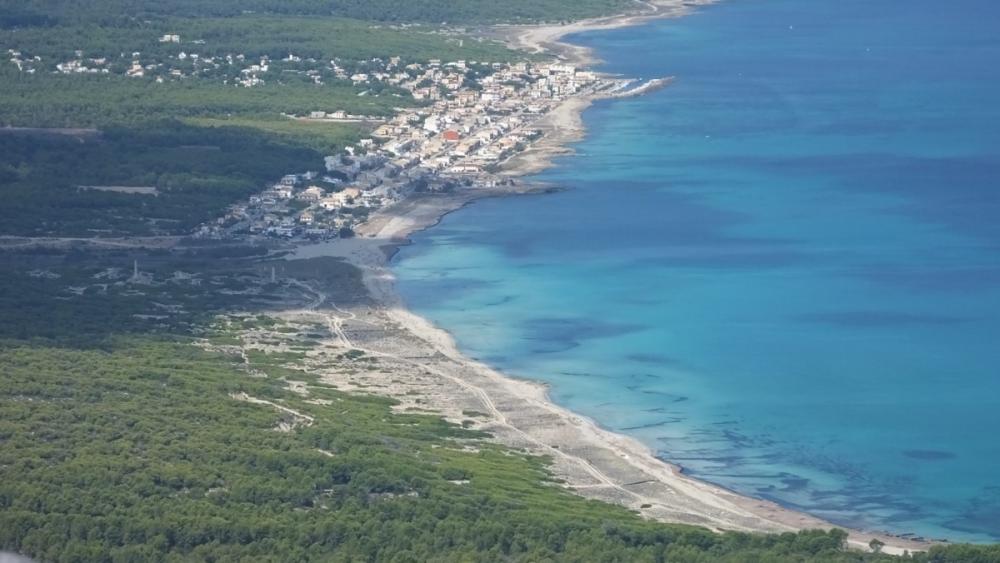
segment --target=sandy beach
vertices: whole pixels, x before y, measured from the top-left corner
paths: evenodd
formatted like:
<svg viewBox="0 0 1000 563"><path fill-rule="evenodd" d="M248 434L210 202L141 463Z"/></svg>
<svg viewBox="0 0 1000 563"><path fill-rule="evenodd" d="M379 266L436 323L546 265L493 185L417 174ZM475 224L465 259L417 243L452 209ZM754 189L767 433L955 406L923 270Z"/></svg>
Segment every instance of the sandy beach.
<svg viewBox="0 0 1000 563"><path fill-rule="evenodd" d="M486 365L463 356L450 335L406 309L394 288L395 280L389 266L392 254L415 232L435 225L443 216L481 198L511 195L538 190L525 186L488 193L420 196L386 209L363 226L357 238L300 247L291 258L340 257L360 269L369 299L359 300L340 296L345 288L314 288L320 295L315 309L289 313L293 317L304 315L328 325L335 337L309 360L309 369L342 390L389 395L400 401L399 411L436 412L457 423L470 420L508 447L552 458L552 471L564 486L586 497L622 505L659 521L704 526L712 529L770 533L835 527L823 520L688 477L678 467L658 459L649 448L634 439L602 429L595 422L552 403L542 384L507 377ZM928 544L886 535L851 530L849 542L861 550L875 537L884 542L889 553L927 549ZM379 360L378 369L346 368L334 359L348 349L360 350Z"/></svg>
<svg viewBox="0 0 1000 563"><path fill-rule="evenodd" d="M535 54L551 54L568 63L580 66L591 66L599 62L589 48L561 41L564 36L588 31L607 30L637 25L657 19L680 17L690 13L699 6L710 4L718 0L650 0L637 2L635 10L625 14L588 19L559 25L499 26L495 28L498 37L513 48Z"/></svg>
<svg viewBox="0 0 1000 563"><path fill-rule="evenodd" d="M712 529L770 533L835 527L821 519L685 476L680 467L659 460L648 447L629 437L609 432L592 421L551 402L543 385L508 377L484 364L463 356L449 334L407 310L396 292L389 264L392 256L411 234L437 224L443 216L481 198L541 192L546 188L518 182L513 186L443 195L418 195L381 210L357 229L358 237L301 247L289 258L340 257L360 269L369 299L350 299L339 288L316 288L316 308L286 313L324 322L334 336L309 361L310 369L343 390L390 395L400 401L399 410L434 411L456 422L474 420L475 427L490 433L499 444L551 458L553 474L568 488L583 496L625 506L655 520L704 526ZM558 42L562 36L582 31L631 25L653 18L682 15L701 2L664 1L647 3L637 13L558 26L507 27L500 30L515 46L535 52L550 52L581 65L594 61L588 50ZM504 174L512 177L535 174L549 166L552 158L571 151L565 145L580 140L585 133L580 114L593 102L589 98L570 98L536 124L545 136L530 149L504 164ZM851 546L865 550L874 537L885 543L887 553L924 550L929 544L883 534L849 530ZM360 350L379 360L378 369L347 369L332 359L347 349Z"/></svg>

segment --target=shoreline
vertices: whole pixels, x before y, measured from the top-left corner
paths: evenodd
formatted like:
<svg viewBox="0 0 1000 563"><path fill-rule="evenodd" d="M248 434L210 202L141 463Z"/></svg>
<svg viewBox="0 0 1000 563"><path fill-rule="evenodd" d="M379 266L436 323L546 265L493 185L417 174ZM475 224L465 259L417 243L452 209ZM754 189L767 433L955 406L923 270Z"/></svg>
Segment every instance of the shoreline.
<svg viewBox="0 0 1000 563"><path fill-rule="evenodd" d="M383 368L392 367L387 373L364 372L363 383L342 374L320 373L326 381L346 391L384 394L400 401L400 411L429 409L458 424L468 419L467 412L486 412L488 420L478 421L476 428L492 434L494 441L511 448L552 458L551 472L567 488L587 498L625 506L650 519L706 527L713 530L770 533L839 528L848 532L850 547L865 550L873 538L885 543L885 553L898 554L925 550L933 544L881 533L848 529L768 500L751 497L685 474L682 467L656 457L653 451L637 439L602 428L597 422L552 402L545 383L509 376L463 354L451 334L407 309L396 289L390 263L400 248L409 244L409 236L437 225L445 216L483 198L547 193L551 188L534 187L485 193L423 196L403 201L380 212L360 229L357 238L298 247L290 260L324 256L340 258L361 270L364 288L373 303L362 305L331 304L331 308L313 311L341 335L340 346L361 350L383 361Z"/></svg>
<svg viewBox="0 0 1000 563"><path fill-rule="evenodd" d="M497 37L513 49L535 54L554 55L565 62L579 66L593 66L601 62L590 48L563 41L564 36L585 32L616 29L639 25L655 20L681 17L689 14L701 6L712 4L719 0L636 0L643 8L622 14L592 18L564 24L520 25L503 25L493 27Z"/></svg>
<svg viewBox="0 0 1000 563"><path fill-rule="evenodd" d="M576 494L633 508L649 519L708 527L714 530L773 533L836 528L848 530L850 547L865 550L873 538L885 543L885 553L926 550L932 543L879 533L851 530L767 500L747 496L685 474L681 466L660 459L637 439L602 428L598 423L552 402L546 384L507 376L485 364L463 355L451 334L408 310L396 290L390 261L413 234L437 225L445 216L477 200L492 197L545 193L552 187L520 183L512 188L412 197L379 211L357 229L358 238L298 247L295 258L306 258L315 246L319 256L332 256L344 259L361 271L364 286L375 307L316 311L340 328L341 342L421 372L420 382L384 382L379 391L358 385L357 391L384 393L402 401L403 408L431 408L453 421L461 421L463 412L486 410L489 418L479 428L491 433L499 444L552 458L551 472ZM655 19L679 16L714 0L688 2L665 0L647 4L650 10L562 25L512 26L501 29L516 47L538 53L556 53L562 58L584 66L596 62L589 49L558 41L572 33L637 25ZM587 134L581 115L599 96L579 96L566 99L536 124L544 136L527 150L504 163L501 174L511 177L530 176L550 167L554 158L574 153L567 145L581 140ZM351 386L342 376L330 376L334 383Z"/></svg>

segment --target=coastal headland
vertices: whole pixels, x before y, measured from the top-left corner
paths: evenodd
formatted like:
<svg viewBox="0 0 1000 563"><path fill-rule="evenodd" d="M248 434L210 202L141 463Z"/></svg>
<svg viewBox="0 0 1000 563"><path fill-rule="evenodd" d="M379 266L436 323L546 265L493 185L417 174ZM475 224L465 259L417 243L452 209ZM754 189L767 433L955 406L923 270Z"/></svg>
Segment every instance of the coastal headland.
<svg viewBox="0 0 1000 563"><path fill-rule="evenodd" d="M357 237L295 247L290 260L330 256L341 258L360 269L370 301L359 303L337 303L336 289L314 288L319 306L307 311L293 311L290 316L322 317L337 337L327 345L358 350L379 358L383 369L362 374L323 370L321 358L316 359L318 374L342 389L386 394L400 401L399 409L429 409L457 422L469 419L468 413L476 413L476 428L489 432L500 444L551 458L553 474L568 488L583 496L629 507L654 520L703 526L711 529L771 533L834 528L834 524L765 500L753 498L687 476L680 467L658 459L651 450L634 439L605 430L594 422L551 402L542 384L514 379L462 354L449 334L407 310L395 289L390 259L412 234L437 224L443 216L482 198L541 193L552 188L513 180L508 186L440 194L416 194L383 208L355 229ZM511 44L539 53L554 54L577 65L595 61L588 51L558 40L568 34L637 24L652 18L681 16L695 5L688 2L658 2L637 13L565 25L500 28ZM506 161L499 174L512 179L534 174L549 166L552 158L572 151L567 145L581 139L586 132L580 115L599 95L583 95L568 97L532 125L542 134L527 149ZM926 550L930 543L881 533L849 530L849 545L866 550L873 539L884 543L886 553Z"/></svg>

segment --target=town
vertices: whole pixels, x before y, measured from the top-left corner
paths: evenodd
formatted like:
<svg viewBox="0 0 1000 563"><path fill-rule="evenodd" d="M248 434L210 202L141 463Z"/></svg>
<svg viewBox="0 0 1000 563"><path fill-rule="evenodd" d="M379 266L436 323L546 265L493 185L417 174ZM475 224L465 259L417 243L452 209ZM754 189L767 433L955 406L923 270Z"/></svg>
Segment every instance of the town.
<svg viewBox="0 0 1000 563"><path fill-rule="evenodd" d="M643 82L607 76L558 61L485 62L468 60L409 62L401 56L363 60L320 60L290 53L282 58L252 57L242 54L203 56L194 51L205 42L185 40L178 34L163 34L151 52L93 56L77 50L70 59L55 63L16 49L9 49L10 61L22 73L102 74L163 83L193 78L216 79L228 85L249 88L295 79L321 86L337 84L353 86L360 96L387 95L400 97L400 107L390 116L353 114L340 107L314 108L299 115L282 114L285 119L311 123L360 123L371 135L325 159L325 170L287 174L248 199L229 206L224 215L195 230L196 237L222 239L258 236L291 239L324 239L353 236L355 228L377 210L414 194L498 187L516 182L504 166L513 156L530 148L545 132L538 123L570 98L605 98L638 95L667 84L666 78Z"/></svg>
<svg viewBox="0 0 1000 563"><path fill-rule="evenodd" d="M390 80L426 106L398 110L396 115L377 124L369 137L326 159L326 170L287 175L247 201L231 206L225 216L198 229L197 236L219 238L258 235L274 237L322 239L353 236L354 227L378 209L420 192L449 192L458 189L490 188L516 181L503 173L503 165L514 155L524 151L543 134L536 124L567 99L578 96L613 97L636 95L665 84L665 80L653 80L634 87L632 80L607 77L562 63L479 63L463 61L443 63L439 61L405 66L406 73L388 74L379 72L351 78L359 80ZM356 118L338 110L316 110L305 116L288 116L295 119L335 121ZM387 62L387 71L399 61L395 57ZM470 80L470 69L476 69L474 80Z"/></svg>

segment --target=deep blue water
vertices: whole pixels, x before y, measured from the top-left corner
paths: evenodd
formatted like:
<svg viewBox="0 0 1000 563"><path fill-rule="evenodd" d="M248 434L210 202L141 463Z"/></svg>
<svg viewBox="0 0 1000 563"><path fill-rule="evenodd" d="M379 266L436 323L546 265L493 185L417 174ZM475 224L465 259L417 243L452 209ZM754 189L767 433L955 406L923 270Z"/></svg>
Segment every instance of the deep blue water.
<svg viewBox="0 0 1000 563"><path fill-rule="evenodd" d="M666 458L707 480L814 513L845 525L972 541L1000 540L1000 146L1000 5L986 0L966 0L946 5L930 0L728 0L684 19L574 37L607 60L604 70L639 77L677 75L674 86L640 99L600 102L585 114L590 136L540 178L569 188L559 194L478 202L417 237L395 262L402 292L409 305L455 335L463 350L517 376L549 382L554 399L610 428L637 436Z"/></svg>

